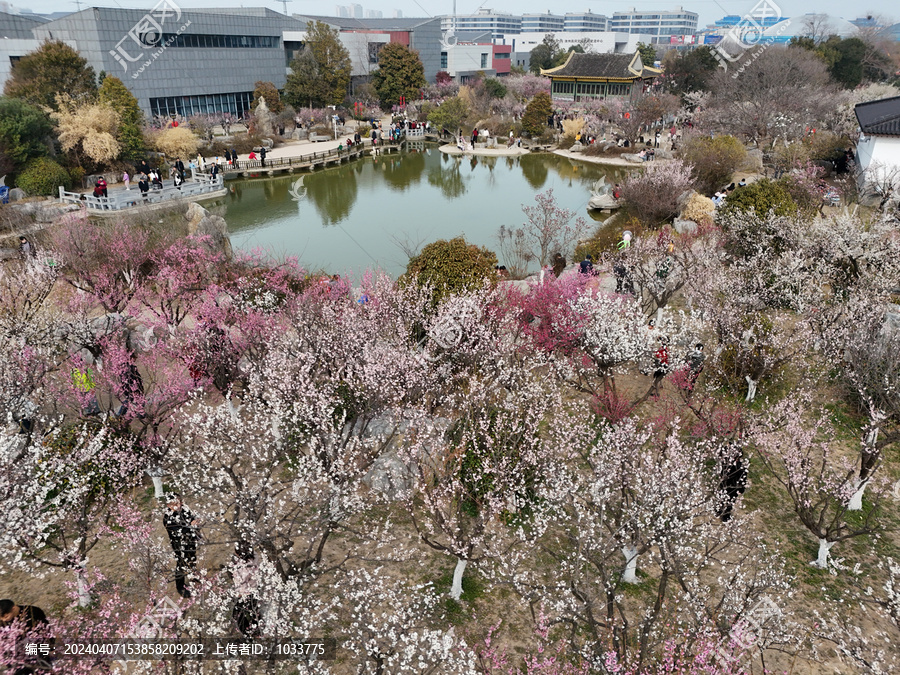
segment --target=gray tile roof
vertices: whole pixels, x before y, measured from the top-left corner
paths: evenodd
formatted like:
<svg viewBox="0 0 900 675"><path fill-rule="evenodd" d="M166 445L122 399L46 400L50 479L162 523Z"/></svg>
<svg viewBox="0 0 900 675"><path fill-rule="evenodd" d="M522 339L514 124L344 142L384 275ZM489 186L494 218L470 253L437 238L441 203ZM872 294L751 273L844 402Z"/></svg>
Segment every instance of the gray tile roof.
<svg viewBox="0 0 900 675"><path fill-rule="evenodd" d="M898 96L859 104L855 106L855 113L863 133L869 135L879 135L900 136L900 96Z"/></svg>

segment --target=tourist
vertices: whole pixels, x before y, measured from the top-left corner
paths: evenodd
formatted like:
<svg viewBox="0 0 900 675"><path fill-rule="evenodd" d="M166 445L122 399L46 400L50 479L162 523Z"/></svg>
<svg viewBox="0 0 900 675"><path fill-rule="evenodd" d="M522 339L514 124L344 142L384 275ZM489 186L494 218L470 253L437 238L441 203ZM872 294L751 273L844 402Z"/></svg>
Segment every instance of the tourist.
<svg viewBox="0 0 900 675"><path fill-rule="evenodd" d="M260 633L259 624L261 620L261 614L259 602L256 596L258 590L259 574L258 562L252 546L245 542L239 542L235 548L231 571L235 589L236 601L232 610L232 617L240 633L246 638L259 637Z"/></svg>
<svg viewBox="0 0 900 675"><path fill-rule="evenodd" d="M554 275L558 278L561 276L566 266L566 259L561 253L557 252L553 258L553 266L552 266Z"/></svg>
<svg viewBox="0 0 900 675"><path fill-rule="evenodd" d="M580 273L587 275L594 275L594 270L592 258L592 255L588 254L585 259L581 261L580 266Z"/></svg>
<svg viewBox="0 0 900 675"><path fill-rule="evenodd" d="M182 174L179 170L175 169L173 173L173 182L176 189L181 190L181 186L184 181Z"/></svg>
<svg viewBox="0 0 900 675"><path fill-rule="evenodd" d="M231 163L231 154L229 149L225 149L224 153L224 158L226 163L230 165Z"/></svg>
<svg viewBox="0 0 900 675"><path fill-rule="evenodd" d="M257 159L257 157L256 153L252 150L251 151L248 158L251 161L253 161Z"/></svg>
<svg viewBox="0 0 900 675"><path fill-rule="evenodd" d="M175 163L175 168L180 172L181 172L183 178L185 171L185 166L181 158L178 158Z"/></svg>
<svg viewBox="0 0 900 675"><path fill-rule="evenodd" d="M219 168L217 164L213 164L210 171L210 174L212 182L216 182L219 170Z"/></svg>
<svg viewBox="0 0 900 675"><path fill-rule="evenodd" d="M261 166L265 167L265 162L266 160L267 150L264 146L260 148L260 154Z"/></svg>
<svg viewBox="0 0 900 675"><path fill-rule="evenodd" d="M103 198L108 198L108 187L107 183L102 176L98 179L97 184L100 187Z"/></svg>
<svg viewBox="0 0 900 675"><path fill-rule="evenodd" d="M643 162L647 160L647 154L646 150L642 149L638 154L639 159Z"/></svg>
<svg viewBox="0 0 900 675"><path fill-rule="evenodd" d="M705 357L703 344L698 342L695 346L694 350L688 355L689 373L689 383L687 389L689 396L693 391L694 387L704 367Z"/></svg>
<svg viewBox="0 0 900 675"><path fill-rule="evenodd" d="M478 130L477 128L473 128L472 137L472 145L473 149L475 148L476 144L478 141Z"/></svg>
<svg viewBox="0 0 900 675"><path fill-rule="evenodd" d="M143 199L145 200L148 198L149 184L149 179L146 173L140 173L138 185Z"/></svg>
<svg viewBox="0 0 900 675"><path fill-rule="evenodd" d="M201 154L199 152L196 159L198 167L198 168L202 170L204 166L205 163L203 158Z"/></svg>
<svg viewBox="0 0 900 675"><path fill-rule="evenodd" d="M125 171L122 178L125 186L126 191L130 191L130 177L127 171Z"/></svg>
<svg viewBox="0 0 900 675"><path fill-rule="evenodd" d="M191 594L186 582L188 574L192 573L196 568L197 559L196 555L199 536L199 524L188 507L183 505L179 494L172 493L166 496L167 511L164 515L163 522L176 558L175 582L177 591L183 598L190 598Z"/></svg>
<svg viewBox="0 0 900 675"><path fill-rule="evenodd" d="M651 396L655 398L659 396L662 381L668 371L669 361L668 340L665 335L660 335L658 339L660 345L654 355L654 373L653 371L654 380L651 389Z"/></svg>
<svg viewBox="0 0 900 675"><path fill-rule="evenodd" d="M36 255L35 251L33 247L29 241L23 236L19 236L19 247L20 257L23 259L27 259Z"/></svg>
<svg viewBox="0 0 900 675"><path fill-rule="evenodd" d="M743 178L739 181L738 186L739 187L744 187L748 185L746 178Z"/></svg>

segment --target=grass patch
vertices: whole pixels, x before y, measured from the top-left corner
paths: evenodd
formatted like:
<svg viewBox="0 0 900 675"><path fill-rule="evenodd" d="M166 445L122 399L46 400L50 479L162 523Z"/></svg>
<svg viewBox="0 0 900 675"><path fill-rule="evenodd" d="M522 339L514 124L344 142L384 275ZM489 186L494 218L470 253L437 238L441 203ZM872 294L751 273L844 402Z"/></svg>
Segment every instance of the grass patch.
<svg viewBox="0 0 900 675"><path fill-rule="evenodd" d="M448 596L452 585L453 569L449 569L436 580L434 584L435 592L441 600L440 605L444 612L446 618L452 625L457 626L464 624L472 617L473 609L472 604L485 595L485 584L477 570L467 567L467 571L462 580L462 594L459 602Z"/></svg>

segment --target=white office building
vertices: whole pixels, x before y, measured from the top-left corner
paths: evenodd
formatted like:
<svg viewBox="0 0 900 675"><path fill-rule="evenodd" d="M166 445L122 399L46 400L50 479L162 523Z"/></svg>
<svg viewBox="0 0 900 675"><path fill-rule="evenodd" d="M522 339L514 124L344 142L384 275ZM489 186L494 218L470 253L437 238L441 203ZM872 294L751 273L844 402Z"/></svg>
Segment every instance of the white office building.
<svg viewBox="0 0 900 675"><path fill-rule="evenodd" d="M606 16L594 14L590 11L579 13L566 13L564 19L564 30L567 32L603 32L611 30L609 27L609 20Z"/></svg>
<svg viewBox="0 0 900 675"><path fill-rule="evenodd" d="M548 12L545 14L523 14L521 22L521 32L538 32L551 33L562 32L565 28L565 18L561 15L555 15Z"/></svg>
<svg viewBox="0 0 900 675"><path fill-rule="evenodd" d="M507 33L521 33L522 17L506 14L495 13L490 9L485 8L480 10L475 14L441 17L441 30L446 31L455 26L456 31L473 31L484 32L489 31L494 39L498 38Z"/></svg>
<svg viewBox="0 0 900 675"><path fill-rule="evenodd" d="M653 36L653 43L669 44L672 36L696 35L698 20L698 14L680 8L670 11L639 11L633 8L626 12L614 12L609 21L609 30L619 32L648 34Z"/></svg>

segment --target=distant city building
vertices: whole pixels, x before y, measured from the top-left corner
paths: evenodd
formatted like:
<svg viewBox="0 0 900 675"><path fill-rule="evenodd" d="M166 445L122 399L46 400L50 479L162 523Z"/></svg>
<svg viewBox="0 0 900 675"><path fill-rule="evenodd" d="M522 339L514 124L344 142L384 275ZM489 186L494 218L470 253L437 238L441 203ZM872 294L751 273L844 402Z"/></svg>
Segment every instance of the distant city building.
<svg viewBox="0 0 900 675"><path fill-rule="evenodd" d="M669 44L671 36L683 36L697 34L698 14L680 8L670 11L638 11L633 8L626 12L614 12L609 21L609 30L616 32L641 33L653 36L653 43Z"/></svg>
<svg viewBox="0 0 900 675"><path fill-rule="evenodd" d="M582 13L566 13L564 20L564 30L567 32L605 32L610 30L609 25L609 20L606 16L594 14L589 11Z"/></svg>
<svg viewBox="0 0 900 675"><path fill-rule="evenodd" d="M366 10L365 15L366 13L366 18L370 18L379 19L383 17L382 11L378 10Z"/></svg>
<svg viewBox="0 0 900 675"><path fill-rule="evenodd" d="M489 9L485 8L479 10L476 14L464 15L457 15L454 22L454 16L441 16L441 30L446 31L453 27L458 31L462 30L471 31L490 31L494 39L500 38L504 34L521 32L522 17L513 15L496 13Z"/></svg>
<svg viewBox="0 0 900 675"><path fill-rule="evenodd" d="M352 10L350 15L354 18L363 18L363 10L361 5L357 4L351 4L350 6Z"/></svg>
<svg viewBox="0 0 900 675"><path fill-rule="evenodd" d="M543 14L524 14L522 17L520 27L521 32L536 32L553 33L560 32L565 30L565 18L560 15L554 15L549 13Z"/></svg>
<svg viewBox="0 0 900 675"><path fill-rule="evenodd" d="M403 15L402 10L396 9L394 9L392 14L393 18L403 18Z"/></svg>

